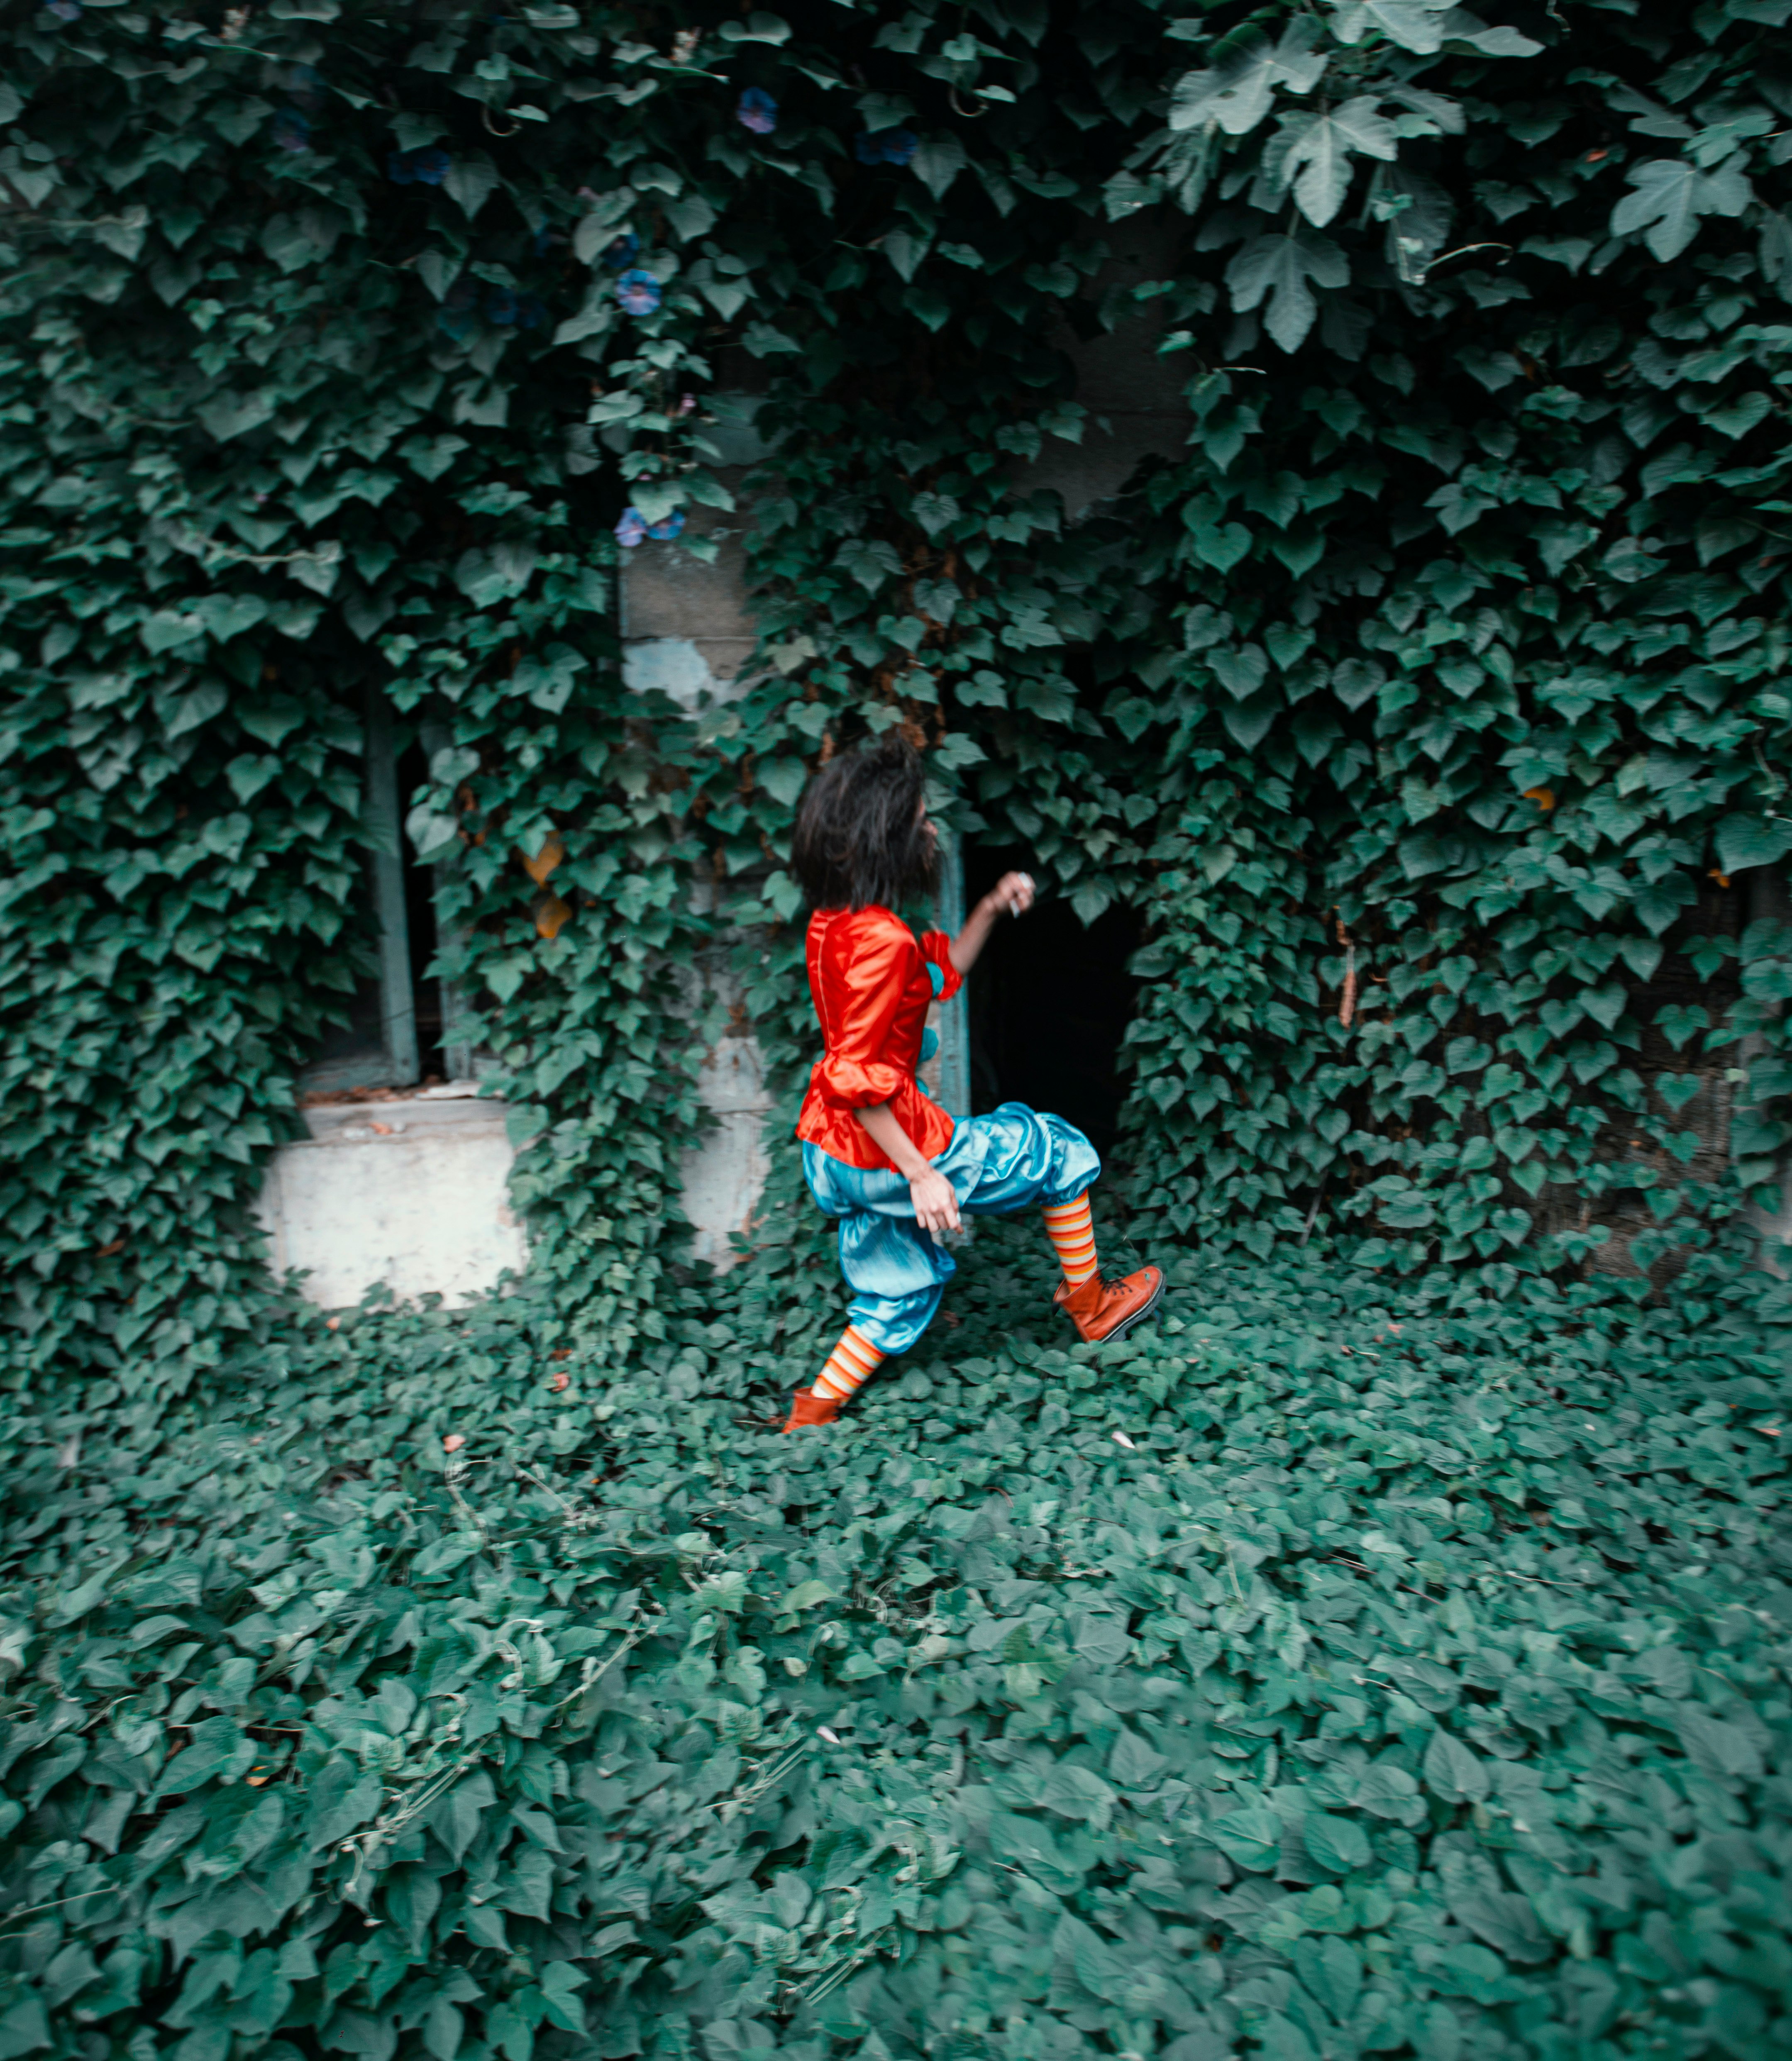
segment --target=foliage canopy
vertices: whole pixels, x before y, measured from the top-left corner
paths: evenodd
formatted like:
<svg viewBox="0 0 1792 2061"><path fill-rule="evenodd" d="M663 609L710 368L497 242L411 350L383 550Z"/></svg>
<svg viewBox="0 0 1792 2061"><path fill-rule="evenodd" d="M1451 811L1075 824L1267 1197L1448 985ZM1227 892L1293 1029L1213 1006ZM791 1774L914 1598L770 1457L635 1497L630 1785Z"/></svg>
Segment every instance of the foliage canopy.
<svg viewBox="0 0 1792 2061"><path fill-rule="evenodd" d="M1778 901L1749 888L1785 854L1783 642L1784 81L1777 0L1659 14L1588 1L1497 24L1424 0L1298 10L858 11L700 18L675 36L598 10L392 11L317 2L220 18L90 6L38 13L9 46L6 402L10 922L6 1226L38 1364L85 1337L181 1365L259 1307L243 1191L288 1123L289 1082L347 978L365 695L444 728L411 834L449 868L450 965L474 990L523 1137L537 1269L583 1283L614 1252L601 1317L623 1348L651 1322L670 1139L691 1131L690 1045L659 970L701 941L682 882L696 846L739 887L735 915L788 918L796 891L777 863L807 762L836 719L914 725L967 830L1023 846L1085 917L1126 899L1154 929L1133 1040L1132 1152L1161 1229L1258 1249L1316 1216L1366 1238L1372 1262L1574 1263L1730 1134L1743 1185L1766 1178L1786 1135L1778 1010L1789 981ZM749 387L772 457L748 482L765 677L700 729L622 690L607 602L619 504L629 550L715 551L713 534L652 541L736 498L712 417ZM1047 443L1094 433L1073 380L1076 338L1129 320L1188 372L1189 442L1075 525L1028 472ZM791 941L774 933L750 999L774 1051L794 1057ZM519 862L559 835L551 921Z"/></svg>

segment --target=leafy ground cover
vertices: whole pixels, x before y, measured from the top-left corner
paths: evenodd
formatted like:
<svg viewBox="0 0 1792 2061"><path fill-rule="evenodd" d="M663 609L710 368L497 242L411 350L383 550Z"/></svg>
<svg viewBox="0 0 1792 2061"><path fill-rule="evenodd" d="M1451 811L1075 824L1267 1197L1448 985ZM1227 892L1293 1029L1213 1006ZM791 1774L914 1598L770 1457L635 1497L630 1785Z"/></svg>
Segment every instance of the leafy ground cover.
<svg viewBox="0 0 1792 2061"><path fill-rule="evenodd" d="M765 1426L807 1343L774 1339L751 1268L674 1309L646 1364L622 1372L521 1296L467 1311L299 1316L179 1400L133 1393L128 1377L6 1425L2 2048L87 2057L620 2055L1224 2056L1778 2055L1792 2037L1789 1808L1788 1291L1695 1252L1667 1307L1630 1288L1403 1281L1341 1267L1316 1246L1256 1264L1181 1258L1162 1327L1100 1357L1049 1327L1047 1261L1030 1227L981 1231L930 1340L839 1430L794 1441Z"/></svg>

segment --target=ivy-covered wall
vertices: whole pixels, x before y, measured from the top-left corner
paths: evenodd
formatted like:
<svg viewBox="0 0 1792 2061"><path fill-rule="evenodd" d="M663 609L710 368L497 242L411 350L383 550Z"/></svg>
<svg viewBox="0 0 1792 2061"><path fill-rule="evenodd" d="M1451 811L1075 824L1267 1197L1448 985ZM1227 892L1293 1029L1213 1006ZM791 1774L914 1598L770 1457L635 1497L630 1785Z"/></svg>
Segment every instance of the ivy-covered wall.
<svg viewBox="0 0 1792 2061"><path fill-rule="evenodd" d="M363 709L370 691L447 731L408 814L415 850L447 866L447 959L502 1061L536 1268L563 1322L627 1352L656 1328L679 1147L696 1131L692 1054L722 1028L682 1011L676 974L711 934L692 870L730 882L749 1010L785 1069L806 1036L784 842L808 764L842 722L911 726L966 835L1022 846L1084 917L1125 901L1149 921L1125 1133L1143 1227L1219 1244L1334 1234L1366 1265L1649 1266L1687 1236L1684 1214L1770 1181L1786 1134L1779 1009L1792 967L1763 880L1782 858L1787 226L1782 0L1667 10L1578 0L1483 20L1430 0L1317 8L804 7L668 20L622 8L391 9L311 0L194 14L68 2L22 18L5 48L5 301L6 1229L20 1363L179 1373L269 1319L247 1202L353 962ZM621 683L611 590L617 554L716 550L686 522L699 509L744 532L761 639L758 685L697 723ZM1042 449L1107 434L1076 394L1077 342L1144 314L1185 381L1193 431L1072 523L1036 468ZM731 512L712 403L746 390L772 450ZM1120 246L1147 210L1157 263L1141 278Z"/></svg>

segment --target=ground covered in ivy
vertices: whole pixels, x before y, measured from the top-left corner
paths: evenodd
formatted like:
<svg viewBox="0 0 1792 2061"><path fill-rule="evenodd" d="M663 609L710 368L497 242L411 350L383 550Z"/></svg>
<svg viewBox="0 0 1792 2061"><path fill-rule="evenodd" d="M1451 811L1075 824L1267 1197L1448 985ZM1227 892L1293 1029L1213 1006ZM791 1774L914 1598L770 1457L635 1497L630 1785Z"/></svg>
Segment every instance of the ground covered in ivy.
<svg viewBox="0 0 1792 2061"><path fill-rule="evenodd" d="M765 1427L796 1371L740 1295L691 1290L647 1368L619 1372L520 1298L464 1312L302 1318L178 1401L107 1385L7 1420L6 1548L0 2055L249 2056L700 2055L1223 2057L1782 2055L1792 2047L1792 1619L1786 1293L1698 1259L1659 1306L1618 1288L1401 1284L1297 1250L1253 1266L1180 1261L1162 1327L1104 1353L1065 1344L1044 1308L1048 1264L1031 1227L980 1234L924 1349L835 1430L785 1440Z"/></svg>

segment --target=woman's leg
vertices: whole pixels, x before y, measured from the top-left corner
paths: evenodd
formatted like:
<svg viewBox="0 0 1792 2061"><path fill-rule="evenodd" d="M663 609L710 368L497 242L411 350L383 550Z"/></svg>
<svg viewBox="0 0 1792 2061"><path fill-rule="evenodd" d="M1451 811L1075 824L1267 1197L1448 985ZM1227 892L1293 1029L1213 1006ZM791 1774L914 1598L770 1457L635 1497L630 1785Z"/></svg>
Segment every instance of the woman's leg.
<svg viewBox="0 0 1792 2061"><path fill-rule="evenodd" d="M978 1184L963 1205L970 1211L1008 1214L1036 1203L1044 1207L1046 1227L1064 1275L1053 1302L1069 1316L1085 1343L1117 1338L1157 1306L1165 1289L1161 1270L1149 1267L1124 1278L1104 1281L1098 1267L1088 1191L1100 1171L1099 1157L1084 1135L1060 1118L1011 1103L960 1129L979 1133L981 1151Z"/></svg>
<svg viewBox="0 0 1792 2061"><path fill-rule="evenodd" d="M943 1295L943 1279L953 1268L949 1255L936 1247L937 1261L918 1249L903 1252L904 1246L932 1245L912 1219L905 1229L886 1219L865 1215L841 1221L841 1271L854 1291L849 1322L809 1391L797 1390L786 1431L835 1420L841 1407L887 1359L904 1353L916 1343L936 1311Z"/></svg>
<svg viewBox="0 0 1792 2061"><path fill-rule="evenodd" d="M840 1258L842 1273L852 1293L848 1324L810 1390L798 1390L788 1429L833 1421L841 1407L887 1358L905 1353L916 1343L936 1313L956 1263L904 1211L908 1202L908 1183L894 1172L852 1168L817 1154L824 1164L810 1166L806 1147L805 1168L812 1192L824 1209L840 1218Z"/></svg>
<svg viewBox="0 0 1792 2061"><path fill-rule="evenodd" d="M1074 1285L1098 1273L1092 1209L1086 1191L1071 1202L1044 1206L1044 1227L1066 1280Z"/></svg>
<svg viewBox="0 0 1792 2061"><path fill-rule="evenodd" d="M816 1379L813 1388L815 1395L839 1402L846 1401L888 1356L854 1325L849 1324Z"/></svg>

